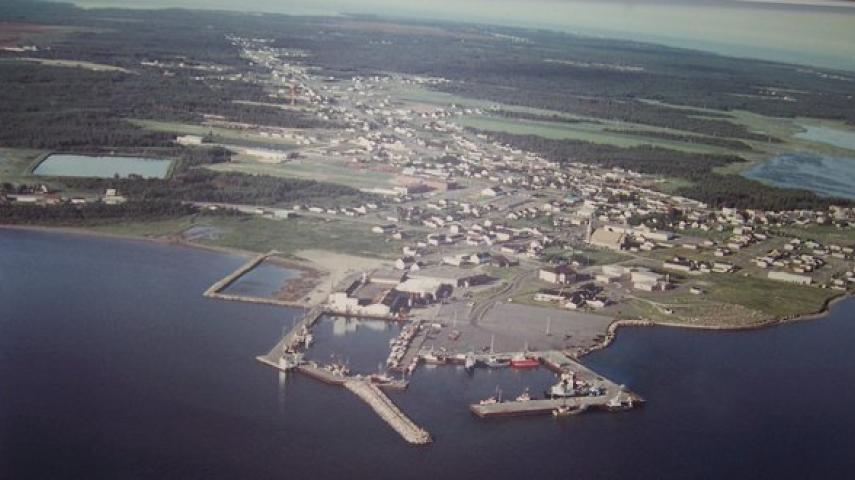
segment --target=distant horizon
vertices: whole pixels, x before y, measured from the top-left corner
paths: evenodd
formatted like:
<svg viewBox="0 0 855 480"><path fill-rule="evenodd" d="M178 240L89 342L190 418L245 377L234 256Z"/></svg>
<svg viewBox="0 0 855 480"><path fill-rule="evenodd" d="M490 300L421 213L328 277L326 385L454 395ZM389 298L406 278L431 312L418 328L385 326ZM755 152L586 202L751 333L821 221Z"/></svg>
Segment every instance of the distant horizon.
<svg viewBox="0 0 855 480"><path fill-rule="evenodd" d="M177 8L318 16L369 15L407 19L462 22L521 28L536 28L590 36L645 42L704 51L723 55L851 71L855 71L855 2L787 0L662 0L644 3L635 0L595 1L587 0L536 0L525 3L513 0L474 0L456 3L451 0L415 0L404 7L391 0L297 0L285 3L274 0L249 0L239 5L229 0L156 0L140 6L129 0L78 0L71 2L83 8L113 8L146 9ZM703 25L696 21L705 18Z"/></svg>

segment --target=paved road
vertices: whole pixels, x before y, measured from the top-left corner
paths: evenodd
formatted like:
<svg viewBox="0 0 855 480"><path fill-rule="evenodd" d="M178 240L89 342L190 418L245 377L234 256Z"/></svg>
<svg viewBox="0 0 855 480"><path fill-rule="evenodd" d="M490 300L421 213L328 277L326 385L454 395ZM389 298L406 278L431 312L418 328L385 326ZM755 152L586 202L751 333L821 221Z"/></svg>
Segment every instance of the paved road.
<svg viewBox="0 0 855 480"><path fill-rule="evenodd" d="M537 271L524 271L517 274L501 289L497 292L489 297L481 301L471 309L469 320L473 326L478 326L479 323L493 306L504 299L514 296L527 282L533 279Z"/></svg>

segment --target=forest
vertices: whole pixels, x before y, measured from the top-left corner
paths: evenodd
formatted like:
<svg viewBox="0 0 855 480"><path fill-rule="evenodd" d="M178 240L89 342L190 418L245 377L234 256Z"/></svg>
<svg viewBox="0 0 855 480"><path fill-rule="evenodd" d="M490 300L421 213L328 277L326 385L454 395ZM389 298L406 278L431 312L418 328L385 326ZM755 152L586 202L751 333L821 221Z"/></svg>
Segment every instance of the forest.
<svg viewBox="0 0 855 480"><path fill-rule="evenodd" d="M478 131L496 141L512 147L537 153L548 160L560 162L575 162L595 164L607 168L618 167L643 173L686 178L711 172L713 168L737 162L745 162L739 156L690 153L646 145L625 148L576 140L562 139L551 139L534 135L518 135L501 132Z"/></svg>
<svg viewBox="0 0 855 480"><path fill-rule="evenodd" d="M309 203L330 206L338 205L349 201L370 200L377 201L375 197L346 186L308 180L244 174L228 172L224 173L203 169L190 169L167 180L159 179L126 178L120 179L85 178L67 178L62 181L71 189L94 191L103 191L108 188L116 188L124 195L135 200L162 201L212 202L291 207L295 203Z"/></svg>
<svg viewBox="0 0 855 480"><path fill-rule="evenodd" d="M67 203L47 206L11 203L0 208L0 223L13 224L86 225L109 223L132 220L137 221L142 221L176 217L197 213L198 209L191 205L176 201L129 201L123 204L111 205L100 203L93 203L80 206Z"/></svg>

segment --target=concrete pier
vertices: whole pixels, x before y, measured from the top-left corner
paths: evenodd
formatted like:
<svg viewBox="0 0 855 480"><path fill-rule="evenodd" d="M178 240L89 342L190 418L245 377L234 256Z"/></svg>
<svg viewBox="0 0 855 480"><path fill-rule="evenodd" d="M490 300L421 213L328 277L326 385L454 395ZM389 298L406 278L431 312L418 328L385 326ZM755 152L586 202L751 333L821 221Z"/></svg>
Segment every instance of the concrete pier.
<svg viewBox="0 0 855 480"><path fill-rule="evenodd" d="M204 297L217 299L250 303L264 304L288 307L297 307L302 306L297 302L287 301L274 298L258 297L223 293L231 284L269 258L279 253L278 251L272 250L268 252L252 258L237 269L213 284L203 293Z"/></svg>
<svg viewBox="0 0 855 480"><path fill-rule="evenodd" d="M307 312L295 326L265 355L255 357L261 362L278 368L280 357L290 348L294 349L299 334L303 327L310 328L326 313L322 306L316 306Z"/></svg>
<svg viewBox="0 0 855 480"><path fill-rule="evenodd" d="M296 370L303 374L327 384L334 385L345 385L349 378L346 376L336 375L329 371L312 364L303 364L296 367Z"/></svg>
<svg viewBox="0 0 855 480"><path fill-rule="evenodd" d="M211 297L225 289L239 278L257 266L267 258L277 253L276 251L271 251L252 258L237 269L213 284L202 294L207 297Z"/></svg>
<svg viewBox="0 0 855 480"><path fill-rule="evenodd" d="M470 405L470 410L478 417L515 416L550 414L555 410L563 406L570 408L572 413L580 413L592 409L611 411L629 410L638 406L645 401L630 391L601 396L590 396L572 397L564 399L551 399L503 402L485 405L477 404ZM620 401L613 401L617 394Z"/></svg>
<svg viewBox="0 0 855 480"><path fill-rule="evenodd" d="M429 433L417 425L402 412L376 385L364 380L351 379L344 383L345 387L371 406L373 410L410 444L421 445L431 443L432 439Z"/></svg>

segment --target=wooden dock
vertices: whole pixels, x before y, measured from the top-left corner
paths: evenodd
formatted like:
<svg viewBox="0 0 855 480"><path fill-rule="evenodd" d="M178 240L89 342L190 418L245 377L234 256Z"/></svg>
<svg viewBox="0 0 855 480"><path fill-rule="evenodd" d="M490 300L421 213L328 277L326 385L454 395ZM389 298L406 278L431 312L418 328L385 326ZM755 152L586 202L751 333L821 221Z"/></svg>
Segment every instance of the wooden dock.
<svg viewBox="0 0 855 480"><path fill-rule="evenodd" d="M432 439L429 433L417 425L410 419L374 384L365 380L351 379L344 383L345 387L371 406L374 411L409 443L415 445L423 445L431 443Z"/></svg>

